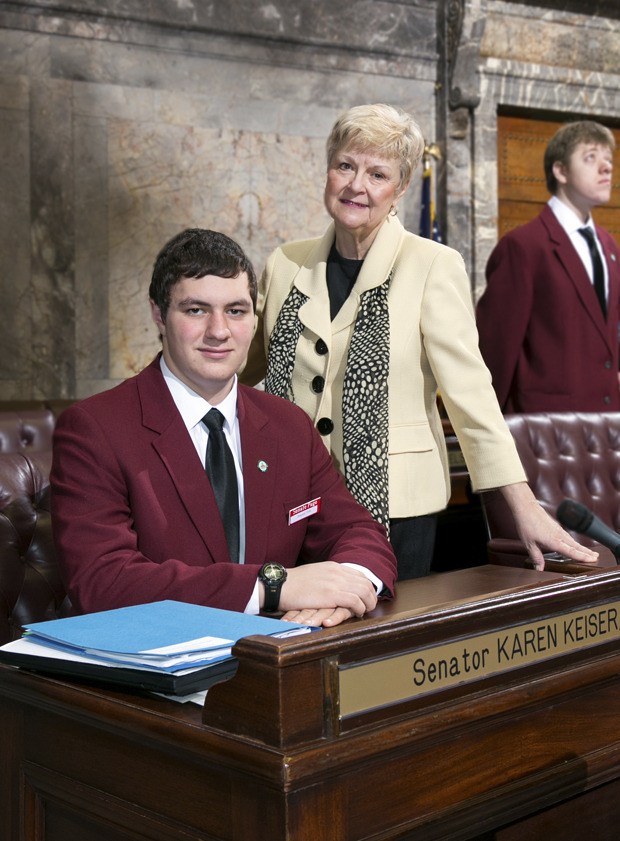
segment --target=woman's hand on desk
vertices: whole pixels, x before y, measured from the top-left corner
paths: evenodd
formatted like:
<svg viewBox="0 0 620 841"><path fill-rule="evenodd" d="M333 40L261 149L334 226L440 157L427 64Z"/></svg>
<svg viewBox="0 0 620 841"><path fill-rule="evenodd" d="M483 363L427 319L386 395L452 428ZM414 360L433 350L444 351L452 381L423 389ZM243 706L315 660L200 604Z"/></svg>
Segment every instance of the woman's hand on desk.
<svg viewBox="0 0 620 841"><path fill-rule="evenodd" d="M544 570L545 562L543 555L543 548L547 551L553 551L573 560L584 563L596 563L599 554L578 543L543 509L526 483L518 483L499 488L512 512L520 538L527 549L536 569Z"/></svg>

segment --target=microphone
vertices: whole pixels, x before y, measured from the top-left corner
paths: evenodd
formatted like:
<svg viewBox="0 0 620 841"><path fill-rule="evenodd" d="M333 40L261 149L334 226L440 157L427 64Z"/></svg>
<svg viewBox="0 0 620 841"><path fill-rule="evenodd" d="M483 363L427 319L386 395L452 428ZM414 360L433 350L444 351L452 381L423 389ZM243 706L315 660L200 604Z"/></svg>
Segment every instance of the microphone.
<svg viewBox="0 0 620 841"><path fill-rule="evenodd" d="M572 499L564 499L557 508L556 516L561 525L568 529L588 536L610 549L614 555L620 565L620 535L602 522L595 514L582 504Z"/></svg>

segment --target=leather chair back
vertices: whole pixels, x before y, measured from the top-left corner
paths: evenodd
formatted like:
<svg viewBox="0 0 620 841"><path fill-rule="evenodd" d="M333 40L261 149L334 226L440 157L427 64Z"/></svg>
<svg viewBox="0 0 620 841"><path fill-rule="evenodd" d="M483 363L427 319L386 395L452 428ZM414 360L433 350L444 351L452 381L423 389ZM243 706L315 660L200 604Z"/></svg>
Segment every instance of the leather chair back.
<svg viewBox="0 0 620 841"><path fill-rule="evenodd" d="M40 452L0 453L0 645L20 636L25 623L61 617L70 614L70 605L59 574L52 537L49 498L49 473L51 465L51 449Z"/></svg>
<svg viewBox="0 0 620 841"><path fill-rule="evenodd" d="M546 511L554 516L560 502L565 498L572 498L587 506L606 524L616 531L620 530L620 413L539 413L535 414L507 415L505 419L513 436L530 485L536 497ZM501 541L511 541L516 544L518 537L513 518L498 492L481 494L483 510L491 540L488 547L491 560L497 560L493 553L501 549ZM605 565L616 564L612 554L587 536L574 534L575 538L582 544L595 547ZM514 544L512 548L518 555L518 549Z"/></svg>
<svg viewBox="0 0 620 841"><path fill-rule="evenodd" d="M51 409L41 408L26 409L4 410L0 412L0 453L23 453L51 451L52 447L52 439L55 423L55 416Z"/></svg>

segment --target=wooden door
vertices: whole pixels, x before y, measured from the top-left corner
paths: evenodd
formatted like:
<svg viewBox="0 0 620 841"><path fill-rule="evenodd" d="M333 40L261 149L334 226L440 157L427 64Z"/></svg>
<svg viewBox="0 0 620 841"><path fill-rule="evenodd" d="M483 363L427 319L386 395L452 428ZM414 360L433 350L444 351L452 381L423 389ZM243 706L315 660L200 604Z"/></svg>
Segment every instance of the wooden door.
<svg viewBox="0 0 620 841"><path fill-rule="evenodd" d="M549 139L566 120L547 120L499 115L498 123L498 239L511 229L532 219L539 213L549 197L546 185L543 166L544 152ZM596 222L608 230L620 245L620 167L615 167L610 204L594 209L593 216ZM620 129L612 129L617 143L616 160L620 152Z"/></svg>

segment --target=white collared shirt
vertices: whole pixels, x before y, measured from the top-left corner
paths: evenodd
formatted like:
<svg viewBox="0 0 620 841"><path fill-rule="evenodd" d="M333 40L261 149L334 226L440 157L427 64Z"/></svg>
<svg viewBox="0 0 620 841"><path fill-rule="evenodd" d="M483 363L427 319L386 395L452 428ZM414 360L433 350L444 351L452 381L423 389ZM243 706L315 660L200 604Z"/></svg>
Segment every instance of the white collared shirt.
<svg viewBox="0 0 620 841"><path fill-rule="evenodd" d="M588 227L592 230L598 251L600 255L604 271L606 299L608 295L608 269L606 259L596 232L593 220L590 214L585 223L578 217L576 213L556 196L551 196L548 203L557 220L570 239L582 262L592 284L594 281L592 260L587 242L579 232L579 228Z"/></svg>

